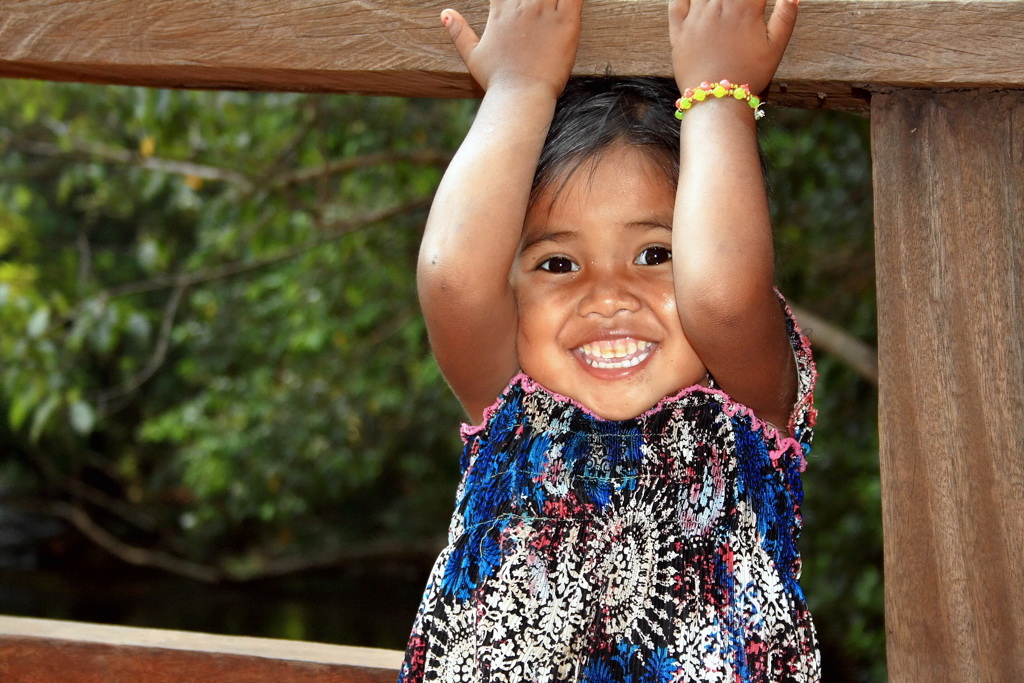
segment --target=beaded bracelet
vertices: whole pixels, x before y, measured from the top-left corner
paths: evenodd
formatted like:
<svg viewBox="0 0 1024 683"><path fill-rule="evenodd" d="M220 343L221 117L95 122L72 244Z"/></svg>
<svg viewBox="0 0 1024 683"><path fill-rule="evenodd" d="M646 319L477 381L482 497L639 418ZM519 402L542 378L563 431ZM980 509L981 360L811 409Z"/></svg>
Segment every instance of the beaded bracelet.
<svg viewBox="0 0 1024 683"><path fill-rule="evenodd" d="M764 111L760 108L762 103L759 97L751 93L748 85L735 85L724 79L718 82L712 83L705 81L695 88L687 88L675 104L676 108L675 117L681 120L686 110L690 109L694 103L704 101L709 95L719 98L730 96L738 100L745 100L754 111L755 120L764 117Z"/></svg>

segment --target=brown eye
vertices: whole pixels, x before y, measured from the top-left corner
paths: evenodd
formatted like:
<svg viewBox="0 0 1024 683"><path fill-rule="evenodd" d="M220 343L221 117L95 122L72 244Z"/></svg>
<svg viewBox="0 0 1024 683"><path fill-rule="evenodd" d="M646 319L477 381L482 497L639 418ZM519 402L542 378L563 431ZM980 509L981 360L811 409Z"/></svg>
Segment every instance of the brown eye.
<svg viewBox="0 0 1024 683"><path fill-rule="evenodd" d="M539 269L558 274L564 273L575 272L579 270L579 266L569 258L564 256L553 256L542 261L538 266Z"/></svg>
<svg viewBox="0 0 1024 683"><path fill-rule="evenodd" d="M672 256L669 248L662 246L654 246L644 249L636 259L634 263L641 265L653 266L662 264L671 260Z"/></svg>

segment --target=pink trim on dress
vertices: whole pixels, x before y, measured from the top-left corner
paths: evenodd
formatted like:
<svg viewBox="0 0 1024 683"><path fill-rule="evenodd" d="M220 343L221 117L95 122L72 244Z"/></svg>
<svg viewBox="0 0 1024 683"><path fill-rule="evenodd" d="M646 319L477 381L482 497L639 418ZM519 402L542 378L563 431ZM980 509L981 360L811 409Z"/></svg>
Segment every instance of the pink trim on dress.
<svg viewBox="0 0 1024 683"><path fill-rule="evenodd" d="M800 460L800 471L806 468L802 444L792 436L783 437L774 425L757 417L752 409L734 400L722 390L698 385L693 385L662 399L651 408L633 419L639 420L656 413L666 404L674 402L690 394L702 393L719 398L723 411L730 417L741 416L748 417L754 430L762 432L769 443L774 443L777 447L769 450L771 461L775 464L788 452L794 453ZM574 399L570 398L548 389L520 371L509 383L498 399L484 410L482 423L478 425L463 424L460 431L464 443L484 429L495 411L499 408L506 393L518 382L527 393L542 391L552 396L555 400L573 405L597 421L612 422L601 417ZM801 395L794 407L792 422L798 409L804 401Z"/></svg>

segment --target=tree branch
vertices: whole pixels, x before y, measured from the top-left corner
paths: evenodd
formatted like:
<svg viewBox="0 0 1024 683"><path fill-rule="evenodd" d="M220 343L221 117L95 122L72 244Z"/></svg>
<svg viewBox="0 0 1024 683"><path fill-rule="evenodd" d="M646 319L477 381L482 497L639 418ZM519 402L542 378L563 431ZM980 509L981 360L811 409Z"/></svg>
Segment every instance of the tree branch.
<svg viewBox="0 0 1024 683"><path fill-rule="evenodd" d="M427 564L434 562L444 545L443 539L438 540L413 543L405 543L394 541L381 541L364 546L307 555L293 555L285 557L257 560L236 567L225 575L233 581L248 581L281 576L316 569L385 562L421 562Z"/></svg>
<svg viewBox="0 0 1024 683"><path fill-rule="evenodd" d="M95 295L92 299L108 300L125 296L153 292L176 287L190 288L213 281L245 274L295 258L356 231L412 211L428 208L433 197L423 197L404 204L346 220L338 220L328 223L329 232L295 247L261 259L228 263L219 267L195 271L162 275L152 278L110 288ZM64 323L77 317L88 300L84 300L74 307L63 319Z"/></svg>
<svg viewBox="0 0 1024 683"><path fill-rule="evenodd" d="M74 497L85 501L133 526L138 529L147 532L154 532L159 524L156 519L126 502L113 497L75 478L60 473L46 457L39 453L34 452L31 456L32 461L46 480Z"/></svg>
<svg viewBox="0 0 1024 683"><path fill-rule="evenodd" d="M321 120L322 100L307 100L305 110L307 114L303 123L294 133L288 144L284 145L273 160L260 171L256 186L265 187L275 183L276 179L287 172L296 156L299 147L306 137Z"/></svg>
<svg viewBox="0 0 1024 683"><path fill-rule="evenodd" d="M317 167L298 169L290 173L279 176L272 184L274 189L295 185L329 176L336 175L358 169L398 162L408 162L423 165L447 166L453 155L433 150L422 150L406 152L387 152L363 155L329 162Z"/></svg>
<svg viewBox="0 0 1024 683"><path fill-rule="evenodd" d="M7 129L0 129L0 140L4 140L9 147L28 154L86 161L93 161L97 160L124 165L131 165L164 173L195 176L205 180L224 181L238 185L245 189L252 188L252 183L247 176L234 170L186 161L147 156L131 150L93 143L72 141L70 149L55 144L27 139L17 136Z"/></svg>
<svg viewBox="0 0 1024 683"><path fill-rule="evenodd" d="M790 307L800 326L807 334L813 346L833 355L852 367L864 380L877 387L878 383L878 366L877 351L871 346L861 341L837 326L801 307L790 303Z"/></svg>
<svg viewBox="0 0 1024 683"><path fill-rule="evenodd" d="M163 552L144 549L124 543L98 524L81 508L62 502L54 502L48 506L50 514L67 521L91 541L116 557L132 565L157 568L174 574L209 583L217 582L223 578L221 572L216 568L182 559Z"/></svg>
<svg viewBox="0 0 1024 683"><path fill-rule="evenodd" d="M190 561L163 551L142 548L125 543L94 521L86 511L76 506L61 502L52 502L47 505L45 511L51 515L67 521L86 538L119 559L131 565L159 569L170 573L206 583L215 583L227 580L242 582L281 576L314 569L391 561L431 563L443 545L443 540L409 543L386 541L328 552L268 559L257 556L224 561L216 566Z"/></svg>
<svg viewBox="0 0 1024 683"><path fill-rule="evenodd" d="M335 221L327 225L329 232L291 249L284 250L275 255L252 261L230 263L220 267L169 276L132 284L110 290L108 294L110 298L179 286L191 287L207 283L211 281L237 276L290 260L353 232L417 209L429 207L432 197L418 199L397 207L393 207L352 219Z"/></svg>
<svg viewBox="0 0 1024 683"><path fill-rule="evenodd" d="M188 288L185 284L174 287L163 312L157 343L149 359L143 369L130 380L121 387L107 390L98 394L96 404L106 404L116 399L128 396L133 393L154 376L166 359L170 344L170 339L173 328L173 324L182 299Z"/></svg>
<svg viewBox="0 0 1024 683"><path fill-rule="evenodd" d="M169 174L194 176L206 180L227 182L236 185L245 193L251 193L261 184L245 174L235 170L188 161L147 156L135 151L101 144L72 141L70 149L52 143L22 138L8 129L0 128L0 138L7 147L32 155L87 161L101 161L124 165L129 165ZM419 150L406 152L388 152L369 154L332 161L315 167L299 169L290 173L273 175L269 183L270 189L280 189L363 168L399 162L407 162L424 165L446 166L451 161L451 154L434 150ZM287 156L294 143L282 153Z"/></svg>

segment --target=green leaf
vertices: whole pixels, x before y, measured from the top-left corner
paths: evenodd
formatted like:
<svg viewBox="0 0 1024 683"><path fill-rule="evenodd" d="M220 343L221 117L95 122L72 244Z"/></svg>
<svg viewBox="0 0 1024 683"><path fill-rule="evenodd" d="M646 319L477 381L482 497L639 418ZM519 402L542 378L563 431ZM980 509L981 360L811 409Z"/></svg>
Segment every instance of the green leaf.
<svg viewBox="0 0 1024 683"><path fill-rule="evenodd" d="M69 417L71 425L74 431L82 436L91 433L95 425L96 417L95 411L87 401L83 400L78 400L73 402L69 406Z"/></svg>
<svg viewBox="0 0 1024 683"><path fill-rule="evenodd" d="M35 311L29 319L26 328L26 333L30 339L37 339L43 335L49 327L50 319L50 310L48 306L42 306Z"/></svg>
<svg viewBox="0 0 1024 683"><path fill-rule="evenodd" d="M138 340L144 342L149 340L152 329L150 322L141 312L132 312L129 316L127 321L126 328L131 335Z"/></svg>
<svg viewBox="0 0 1024 683"><path fill-rule="evenodd" d="M35 411L33 415L29 438L33 444L38 443L54 412L60 403L60 398L56 395L49 395Z"/></svg>
<svg viewBox="0 0 1024 683"><path fill-rule="evenodd" d="M10 398L11 402L11 406L8 414L8 421L13 430L19 430L38 403L43 393L39 384L35 384L27 391L21 391L13 393Z"/></svg>

